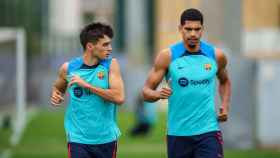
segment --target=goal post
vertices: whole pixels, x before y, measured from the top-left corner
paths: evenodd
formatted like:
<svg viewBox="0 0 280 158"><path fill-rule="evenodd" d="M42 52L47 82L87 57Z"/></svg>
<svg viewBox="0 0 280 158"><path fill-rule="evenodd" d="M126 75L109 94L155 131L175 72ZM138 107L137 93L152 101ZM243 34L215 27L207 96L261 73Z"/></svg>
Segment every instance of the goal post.
<svg viewBox="0 0 280 158"><path fill-rule="evenodd" d="M15 97L15 108L12 109L12 122L12 129L11 144L15 146L18 142L23 129L24 129L26 121L26 39L25 30L21 28L12 28L6 27L4 28L0 28L0 43L3 43L12 41L16 44L13 44L15 52L16 62L15 60L16 66L16 77L15 82L16 80Z"/></svg>

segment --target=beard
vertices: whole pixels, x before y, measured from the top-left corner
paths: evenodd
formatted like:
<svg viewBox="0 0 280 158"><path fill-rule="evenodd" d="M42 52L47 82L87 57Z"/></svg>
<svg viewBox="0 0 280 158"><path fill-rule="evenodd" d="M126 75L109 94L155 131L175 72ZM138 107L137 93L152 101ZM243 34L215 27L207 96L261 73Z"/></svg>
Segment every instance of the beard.
<svg viewBox="0 0 280 158"><path fill-rule="evenodd" d="M187 45L190 46L188 47L192 49L196 47L196 44L191 43Z"/></svg>
<svg viewBox="0 0 280 158"><path fill-rule="evenodd" d="M189 38L187 39L189 48L194 48L198 45L199 41L199 39L197 38Z"/></svg>

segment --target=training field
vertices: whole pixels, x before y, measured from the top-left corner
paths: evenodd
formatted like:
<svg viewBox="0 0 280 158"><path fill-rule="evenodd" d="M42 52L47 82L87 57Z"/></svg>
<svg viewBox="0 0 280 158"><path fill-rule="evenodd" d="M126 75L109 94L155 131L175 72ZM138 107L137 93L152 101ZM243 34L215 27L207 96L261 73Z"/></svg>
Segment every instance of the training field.
<svg viewBox="0 0 280 158"><path fill-rule="evenodd" d="M60 158L67 157L67 151L63 126L63 112L56 110L51 110L47 109L39 112L32 120L28 125L23 136L21 141L19 145L11 150L12 152L12 158ZM130 138L127 134L128 130L133 124L133 117L131 113L123 111L120 111L118 115L119 124L122 132L122 135L119 141L118 146L118 158L166 158L165 135L165 113L160 113L157 125L152 133L147 137ZM280 158L280 152L267 150L260 150L240 151L226 150L225 155L226 158ZM0 133L0 137L4 138L3 133ZM0 142L0 147L4 145Z"/></svg>

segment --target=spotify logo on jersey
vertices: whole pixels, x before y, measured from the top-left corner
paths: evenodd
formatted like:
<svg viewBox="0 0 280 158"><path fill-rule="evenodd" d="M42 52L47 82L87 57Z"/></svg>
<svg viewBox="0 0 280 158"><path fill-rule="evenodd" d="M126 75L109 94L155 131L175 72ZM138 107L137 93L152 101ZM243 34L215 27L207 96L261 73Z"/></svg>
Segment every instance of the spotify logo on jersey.
<svg viewBox="0 0 280 158"><path fill-rule="evenodd" d="M188 80L187 78L183 77L182 77L178 79L178 83L181 87L185 87L189 85L192 86L201 86L210 84L210 83L209 79L197 80Z"/></svg>
<svg viewBox="0 0 280 158"><path fill-rule="evenodd" d="M187 78L183 77L181 77L180 79L179 77L178 83L180 86L185 87L189 84L189 82Z"/></svg>
<svg viewBox="0 0 280 158"><path fill-rule="evenodd" d="M83 89L80 87L75 87L73 90L74 95L79 98L83 95Z"/></svg>

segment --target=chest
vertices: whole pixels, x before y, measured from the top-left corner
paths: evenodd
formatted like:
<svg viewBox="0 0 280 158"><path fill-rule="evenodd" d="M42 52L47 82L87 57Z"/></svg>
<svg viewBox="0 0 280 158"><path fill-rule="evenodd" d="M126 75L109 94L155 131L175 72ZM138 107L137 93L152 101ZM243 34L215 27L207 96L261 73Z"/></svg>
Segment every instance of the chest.
<svg viewBox="0 0 280 158"><path fill-rule="evenodd" d="M190 56L184 56L177 59L170 64L169 69L169 73L171 80L178 80L181 78L185 78L196 81L202 81L206 79L210 79L216 77L217 67L216 61L203 55L192 55Z"/></svg>
<svg viewBox="0 0 280 158"><path fill-rule="evenodd" d="M94 86L102 88L108 88L109 78L109 73L107 69L101 66L97 66L99 67L88 69L83 69L83 68L75 70L75 71L70 72L68 76L67 75L67 80L70 81L73 76L76 75L80 77L82 79L88 83L89 83Z"/></svg>

